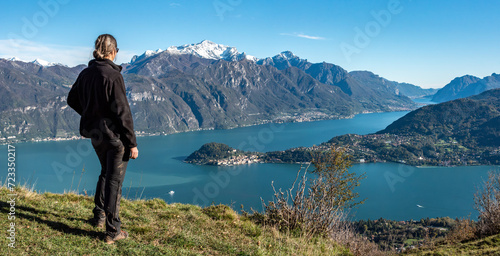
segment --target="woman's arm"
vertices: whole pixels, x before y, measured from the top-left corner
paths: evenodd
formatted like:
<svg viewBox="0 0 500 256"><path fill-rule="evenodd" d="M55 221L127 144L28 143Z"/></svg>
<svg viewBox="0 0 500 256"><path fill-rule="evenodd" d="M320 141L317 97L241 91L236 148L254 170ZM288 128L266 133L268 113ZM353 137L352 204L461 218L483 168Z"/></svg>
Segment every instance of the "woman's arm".
<svg viewBox="0 0 500 256"><path fill-rule="evenodd" d="M67 100L67 104L73 109L80 115L82 115L83 109L80 103L78 96L78 87L79 79L77 79L75 83L73 85L68 94Z"/></svg>
<svg viewBox="0 0 500 256"><path fill-rule="evenodd" d="M126 95L125 84L121 75L112 83L112 88L110 98L110 104L111 110L116 116L117 123L121 137L121 139L126 147L131 149L137 147L136 137L135 135L132 116Z"/></svg>

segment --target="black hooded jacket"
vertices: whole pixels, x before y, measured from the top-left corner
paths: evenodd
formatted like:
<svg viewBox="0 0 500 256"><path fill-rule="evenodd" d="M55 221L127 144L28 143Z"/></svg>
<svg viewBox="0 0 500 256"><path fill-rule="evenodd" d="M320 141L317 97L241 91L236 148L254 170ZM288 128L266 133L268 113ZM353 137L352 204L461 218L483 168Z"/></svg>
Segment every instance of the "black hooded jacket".
<svg viewBox="0 0 500 256"><path fill-rule="evenodd" d="M80 126L80 134L86 138L90 138L110 140L120 139L126 148L132 148L137 146L135 133L133 127L133 121L129 105L127 100L125 86L121 71L122 67L115 64L110 60L106 59L95 59L90 61L88 67L81 72L72 87L68 95L67 101L68 105L81 115Z"/></svg>

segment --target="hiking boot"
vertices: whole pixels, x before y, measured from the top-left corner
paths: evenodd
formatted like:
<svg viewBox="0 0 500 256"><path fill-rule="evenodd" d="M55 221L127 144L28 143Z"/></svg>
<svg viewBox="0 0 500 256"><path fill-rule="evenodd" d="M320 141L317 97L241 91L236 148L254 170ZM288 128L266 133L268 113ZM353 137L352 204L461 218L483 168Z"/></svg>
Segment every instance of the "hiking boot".
<svg viewBox="0 0 500 256"><path fill-rule="evenodd" d="M98 215L101 215L98 217L95 216L89 220L92 226L99 228L103 228L105 224L106 220L104 212Z"/></svg>
<svg viewBox="0 0 500 256"><path fill-rule="evenodd" d="M107 234L105 240L106 244L112 244L116 241L128 238L129 236L127 232L122 230L120 233L113 238Z"/></svg>

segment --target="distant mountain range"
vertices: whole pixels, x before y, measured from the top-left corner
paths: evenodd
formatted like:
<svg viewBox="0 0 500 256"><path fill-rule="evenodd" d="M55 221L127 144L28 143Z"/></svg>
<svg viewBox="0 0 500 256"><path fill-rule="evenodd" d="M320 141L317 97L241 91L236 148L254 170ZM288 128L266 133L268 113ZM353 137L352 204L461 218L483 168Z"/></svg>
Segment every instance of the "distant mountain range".
<svg viewBox="0 0 500 256"><path fill-rule="evenodd" d="M75 123L76 114L68 108L65 99L70 87L73 83L78 74L85 66L81 65L76 67L70 68L58 65L46 67L34 63L30 63L0 59L0 142L6 142L6 138L29 139L38 137L43 138L66 137L70 134L74 134L75 129L78 129L78 123Z"/></svg>
<svg viewBox="0 0 500 256"><path fill-rule="evenodd" d="M350 117L358 113L416 109L416 104L402 93L395 83L373 75L362 79L333 64L325 63L311 63L287 51L273 57L260 59L239 52L233 47L202 41L201 43L168 48L167 50L148 51L139 56L134 56L130 63L122 64L127 93L134 117L135 127L139 134L158 134L203 129L217 129L271 122L303 121ZM10 139L35 140L50 138L65 138L77 135L79 118L66 104L66 95L78 74L86 65L71 67L39 61L33 62L24 62L17 59L0 59L0 140L6 141Z"/></svg>
<svg viewBox="0 0 500 256"><path fill-rule="evenodd" d="M64 65L59 63L55 63L49 62L38 58L28 63L32 63L35 64L39 66L48 67L59 65L60 66L66 66ZM8 58L7 60L11 61L28 62L16 57L11 57L13 58Z"/></svg>
<svg viewBox="0 0 500 256"><path fill-rule="evenodd" d="M500 88L500 75L494 73L490 76L484 77L483 79L473 76L467 75L453 79L452 81L441 89L433 96L432 101L437 102L443 102L456 99L463 98L478 94L487 90L498 88Z"/></svg>
<svg viewBox="0 0 500 256"><path fill-rule="evenodd" d="M412 98L419 98L433 95L439 90L434 88L425 89L415 85L407 83L400 83L388 80L372 73L368 71L353 71L349 73L360 83L365 85L369 87L373 87L377 88L377 90L394 92L399 95L403 95Z"/></svg>
<svg viewBox="0 0 500 256"><path fill-rule="evenodd" d="M203 128L225 128L270 121L293 121L348 117L354 114L364 112L389 111L415 108L415 104L405 96L397 94L396 90L379 91L376 87L363 86L343 69L335 65L327 63L313 64L287 51L270 58L259 59L237 51L234 47L224 46L207 41L201 43L168 48L164 51L147 52L140 56L134 57L132 62L125 66L124 76L132 88L131 93L132 98L139 102L146 95L164 99L169 98L176 102L175 106L169 107L172 111L166 116L176 119L181 125L176 125L164 120L167 126L180 130ZM158 89L152 94L149 86L142 88L142 84L162 84L161 88L167 88L175 90ZM183 125L178 113L189 114L189 121ZM153 106L137 102L145 112L152 113L148 108ZM175 84L175 88L170 88L169 84ZM176 107L185 109L173 111Z"/></svg>

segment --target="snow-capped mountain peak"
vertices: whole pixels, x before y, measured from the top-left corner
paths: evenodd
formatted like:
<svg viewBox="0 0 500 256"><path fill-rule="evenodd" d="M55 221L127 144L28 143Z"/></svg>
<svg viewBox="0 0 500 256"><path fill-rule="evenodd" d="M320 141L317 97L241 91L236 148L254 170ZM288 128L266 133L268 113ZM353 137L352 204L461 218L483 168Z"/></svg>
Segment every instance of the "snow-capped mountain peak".
<svg viewBox="0 0 500 256"><path fill-rule="evenodd" d="M139 56L135 55L131 60L131 64L154 56L163 52L170 54L190 54L202 58L218 60L219 59L223 59L229 61L238 61L244 59L252 61L256 61L259 59L253 56L243 53L239 53L237 49L234 47L218 44L208 40L204 40L199 43L195 44L187 44L180 46L171 46L167 48L167 50L163 51L160 49L153 51L149 50Z"/></svg>
<svg viewBox="0 0 500 256"><path fill-rule="evenodd" d="M161 49L157 49L156 51L150 50L146 50L143 54L138 56L139 55L134 55L132 58L130 63L138 62L139 61L150 57L158 54L164 51Z"/></svg>
<svg viewBox="0 0 500 256"><path fill-rule="evenodd" d="M141 55L135 55L131 60L131 64L153 57L161 53L176 55L187 54L196 56L202 58L207 59L233 61L238 61L246 59L246 60L261 63L266 63L275 60L300 62L308 60L301 59L290 51L285 51L271 58L260 59L252 55L248 55L244 52L240 53L235 47L215 43L208 40L204 40L195 44L187 44L180 46L171 46L164 50L159 49L155 51L148 50Z"/></svg>
<svg viewBox="0 0 500 256"><path fill-rule="evenodd" d="M157 51L147 50L144 54L147 56L151 56L162 52L164 50L160 49L155 50Z"/></svg>
<svg viewBox="0 0 500 256"><path fill-rule="evenodd" d="M6 60L11 61L18 62L31 63L39 66L46 67L54 66L58 65L63 66L65 65L59 63L55 63L36 58L38 59L33 60L35 61L26 61L21 59L17 57L13 57L11 58L6 58Z"/></svg>
<svg viewBox="0 0 500 256"><path fill-rule="evenodd" d="M188 44L180 46L173 46L169 47L166 51L171 54L192 54L199 57L209 59L222 59L230 61L239 60L244 58L246 56L243 54L238 52L236 48L220 44L217 44L208 40L203 40L202 42L195 44Z"/></svg>
<svg viewBox="0 0 500 256"><path fill-rule="evenodd" d="M277 57L289 60L294 59L300 59L299 57L294 54L290 51L284 51L274 57Z"/></svg>
<svg viewBox="0 0 500 256"><path fill-rule="evenodd" d="M264 65L271 65L276 67L281 70L292 66L296 66L296 67L300 66L305 65L308 63L307 59L302 59L290 51L285 51L272 57L268 57L257 61L257 64Z"/></svg>
<svg viewBox="0 0 500 256"><path fill-rule="evenodd" d="M248 55L244 52L241 54L244 55L244 58L250 61L258 62L256 61L260 60L256 57L251 55Z"/></svg>
<svg viewBox="0 0 500 256"><path fill-rule="evenodd" d="M23 60L17 57L13 57L6 60L13 61L18 61L25 62Z"/></svg>
<svg viewBox="0 0 500 256"><path fill-rule="evenodd" d="M53 66L57 65L56 63L52 63L41 59L36 59L31 63L45 67Z"/></svg>

